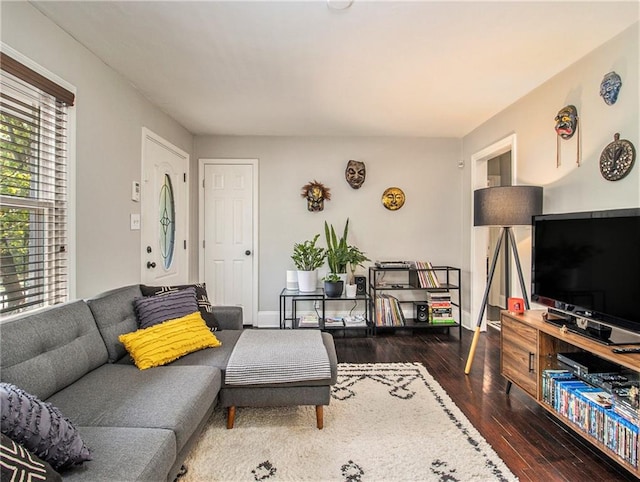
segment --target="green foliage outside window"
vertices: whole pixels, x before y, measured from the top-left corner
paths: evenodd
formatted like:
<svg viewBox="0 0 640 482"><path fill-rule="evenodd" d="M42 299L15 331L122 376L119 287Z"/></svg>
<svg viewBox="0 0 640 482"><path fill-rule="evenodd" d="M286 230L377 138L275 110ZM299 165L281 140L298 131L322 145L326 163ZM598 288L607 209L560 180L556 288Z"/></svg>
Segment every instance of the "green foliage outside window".
<svg viewBox="0 0 640 482"><path fill-rule="evenodd" d="M20 304L23 298L22 293L29 270L29 245L31 222L33 210L23 207L15 207L4 204L0 209L0 291L8 292L6 303L10 306ZM1 113L0 118L0 195L7 196L9 201L13 198L19 200L31 197L31 187L35 176L32 171L31 162L36 126L16 117Z"/></svg>

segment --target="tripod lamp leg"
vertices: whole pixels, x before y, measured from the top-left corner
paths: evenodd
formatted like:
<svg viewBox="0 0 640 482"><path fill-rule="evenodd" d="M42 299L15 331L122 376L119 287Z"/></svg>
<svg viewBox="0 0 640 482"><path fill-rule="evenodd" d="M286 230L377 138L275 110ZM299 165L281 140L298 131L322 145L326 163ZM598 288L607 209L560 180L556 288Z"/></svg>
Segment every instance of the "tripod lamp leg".
<svg viewBox="0 0 640 482"><path fill-rule="evenodd" d="M494 252L489 274L482 301L481 309L478 317L474 335L468 356L467 363L465 369L465 373L467 376L470 372L476 348L479 338L483 317L487 304L489 292L494 275L497 261L500 250L506 236L506 228L503 227Z"/></svg>
<svg viewBox="0 0 640 482"><path fill-rule="evenodd" d="M481 329L479 325L475 331L468 356L467 363L465 369L465 374L469 375L471 368L472 364L480 334Z"/></svg>

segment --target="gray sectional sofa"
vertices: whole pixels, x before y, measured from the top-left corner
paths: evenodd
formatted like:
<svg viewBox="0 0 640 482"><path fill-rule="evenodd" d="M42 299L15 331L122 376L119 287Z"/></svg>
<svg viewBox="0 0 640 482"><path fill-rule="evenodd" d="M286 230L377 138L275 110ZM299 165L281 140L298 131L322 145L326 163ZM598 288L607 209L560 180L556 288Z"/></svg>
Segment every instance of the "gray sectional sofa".
<svg viewBox="0 0 640 482"><path fill-rule="evenodd" d="M13 319L0 325L0 378L52 404L75 425L87 446L92 450L92 460L62 472L64 480L83 481L174 480L186 457L215 407L288 404L300 397L296 404L329 404L329 387L336 379L336 356L331 335L321 334L331 363L331 380L306 386L299 383L282 392L263 385L257 404L255 395L249 403L246 391L229 390L224 385L224 369L242 330L242 310L237 307L213 307L214 315L219 325L215 335L222 343L221 347L209 348L187 355L165 366L140 371L131 361L118 336L137 330L133 300L141 295L140 285L132 285L110 291L88 300L78 300Z"/></svg>

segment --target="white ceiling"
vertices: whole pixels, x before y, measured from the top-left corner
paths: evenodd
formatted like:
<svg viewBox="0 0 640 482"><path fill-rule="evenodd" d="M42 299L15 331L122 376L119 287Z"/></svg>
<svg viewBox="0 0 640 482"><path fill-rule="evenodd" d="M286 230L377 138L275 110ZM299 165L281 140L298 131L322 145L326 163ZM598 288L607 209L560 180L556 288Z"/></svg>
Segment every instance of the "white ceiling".
<svg viewBox="0 0 640 482"><path fill-rule="evenodd" d="M587 2L373 1L355 0L347 10L331 10L325 0L302 1L202 1L196 2L36 1L31 3L133 84L146 97L194 134L239 135L326 135L461 137L639 19L639 2ZM341 7L349 0L330 0Z"/></svg>

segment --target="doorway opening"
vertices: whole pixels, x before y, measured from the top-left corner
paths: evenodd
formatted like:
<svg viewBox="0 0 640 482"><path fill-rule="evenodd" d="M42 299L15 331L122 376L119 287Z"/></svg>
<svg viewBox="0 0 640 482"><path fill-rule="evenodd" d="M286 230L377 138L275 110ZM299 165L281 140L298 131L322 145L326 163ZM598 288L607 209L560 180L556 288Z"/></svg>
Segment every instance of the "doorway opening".
<svg viewBox="0 0 640 482"><path fill-rule="evenodd" d="M516 135L512 134L477 152L471 156L472 180L472 189L475 190L492 186L513 185L516 178ZM499 234L490 234L490 229L473 226L473 219L471 219L470 267L471 283L470 295L472 316L479 316L482 305L482 299L487 284L489 267L488 259L492 256ZM504 268L497 269L492 286L493 296L490 292L489 304L497 307L501 305L506 306L506 300L510 285L507 259L502 259L501 264ZM493 309L490 316L485 309L483 318L480 322L481 331L485 331L487 326L487 319L496 318ZM474 330L478 323L478 319L471 319L469 328ZM501 281L497 282L495 277L500 271ZM471 199L471 213L474 209L472 194Z"/></svg>

